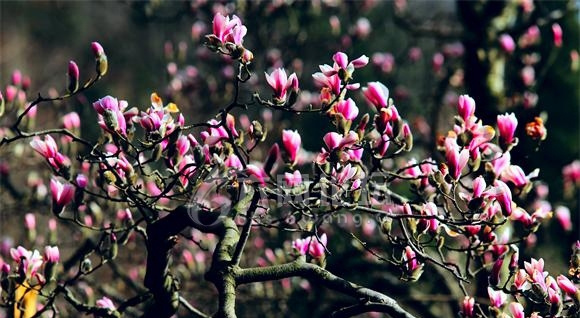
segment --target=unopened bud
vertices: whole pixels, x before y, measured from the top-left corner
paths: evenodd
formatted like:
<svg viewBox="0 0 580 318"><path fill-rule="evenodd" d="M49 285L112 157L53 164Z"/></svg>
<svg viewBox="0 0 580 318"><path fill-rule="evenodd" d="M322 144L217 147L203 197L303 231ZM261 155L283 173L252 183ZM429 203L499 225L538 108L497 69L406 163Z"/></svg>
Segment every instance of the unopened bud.
<svg viewBox="0 0 580 318"><path fill-rule="evenodd" d="M20 70L14 70L12 74L11 79L12 85L16 86L20 86L22 82L22 74Z"/></svg>
<svg viewBox="0 0 580 318"><path fill-rule="evenodd" d="M97 42L92 42L91 44L91 48L93 52L93 53L97 59L100 57L105 54L104 51L103 47Z"/></svg>
<svg viewBox="0 0 580 318"><path fill-rule="evenodd" d="M270 149L266 158L264 165L264 170L266 173L270 173L274 165L280 156L280 149L278 144L274 142L274 144Z"/></svg>
<svg viewBox="0 0 580 318"><path fill-rule="evenodd" d="M69 93L73 93L77 91L79 86L79 76L80 74L78 66L74 61L69 61L68 72L68 84L67 88L69 92Z"/></svg>

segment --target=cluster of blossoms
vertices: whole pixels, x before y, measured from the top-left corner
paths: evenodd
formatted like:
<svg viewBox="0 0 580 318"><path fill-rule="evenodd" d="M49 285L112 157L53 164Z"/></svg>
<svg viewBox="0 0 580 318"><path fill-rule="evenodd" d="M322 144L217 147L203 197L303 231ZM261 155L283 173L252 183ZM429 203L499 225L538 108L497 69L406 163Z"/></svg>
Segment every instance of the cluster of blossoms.
<svg viewBox="0 0 580 318"><path fill-rule="evenodd" d="M60 262L60 254L57 246L46 246L42 256L38 250L31 251L19 245L17 248L10 248L10 255L15 264L13 270L9 263L1 263L1 267L3 280L5 276L15 280L17 284L26 286L27 288L37 284L42 286L48 281L54 278L56 264Z"/></svg>
<svg viewBox="0 0 580 318"><path fill-rule="evenodd" d="M544 259L537 260L532 258L529 262L524 262L524 268L518 268L518 252L516 251L511 256L508 267L510 273L502 288L499 279L501 269L503 265L503 258L498 260L494 265L490 280L494 280L494 286L488 287L489 303L489 311L495 317L503 317L502 312L509 311L512 318L529 317L540 318L543 311L549 317L558 316L570 308L580 303L580 290L566 275L560 275L555 278L544 270ZM463 317L476 317L475 302L474 298L466 296L463 302L462 311ZM531 310L527 315L524 305L520 302L521 298L517 296L523 296L529 303ZM575 252L580 249L580 241L577 241L574 248ZM511 286L508 290L505 286ZM577 276L572 278L577 280Z"/></svg>
<svg viewBox="0 0 580 318"><path fill-rule="evenodd" d="M213 34L206 36L206 44L211 49L229 55L235 59L239 59L244 63L248 63L252 61L254 54L243 46L243 40L247 32L247 28L242 23L240 19L235 14L230 18L229 16L225 16L218 12L215 15L213 21Z"/></svg>

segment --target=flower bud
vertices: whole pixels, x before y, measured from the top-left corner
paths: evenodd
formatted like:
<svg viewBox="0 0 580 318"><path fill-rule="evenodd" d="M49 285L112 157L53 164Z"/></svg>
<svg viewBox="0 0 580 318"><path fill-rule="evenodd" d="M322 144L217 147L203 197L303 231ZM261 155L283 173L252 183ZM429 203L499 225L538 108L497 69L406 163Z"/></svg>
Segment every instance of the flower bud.
<svg viewBox="0 0 580 318"><path fill-rule="evenodd" d="M266 158L264 165L264 171L267 173L271 173L271 171L274 166L274 165L278 160L280 156L280 149L278 144L274 142L274 144L270 149Z"/></svg>
<svg viewBox="0 0 580 318"><path fill-rule="evenodd" d="M11 79L12 85L16 86L20 86L22 82L22 74L20 70L14 70L12 74Z"/></svg>
<svg viewBox="0 0 580 318"><path fill-rule="evenodd" d="M104 51L103 47L97 42L92 42L91 44L91 48L96 58L98 58L105 54Z"/></svg>
<svg viewBox="0 0 580 318"><path fill-rule="evenodd" d="M77 64L73 61L69 61L68 72L68 84L67 88L69 92L71 94L77 91L79 86L79 69Z"/></svg>

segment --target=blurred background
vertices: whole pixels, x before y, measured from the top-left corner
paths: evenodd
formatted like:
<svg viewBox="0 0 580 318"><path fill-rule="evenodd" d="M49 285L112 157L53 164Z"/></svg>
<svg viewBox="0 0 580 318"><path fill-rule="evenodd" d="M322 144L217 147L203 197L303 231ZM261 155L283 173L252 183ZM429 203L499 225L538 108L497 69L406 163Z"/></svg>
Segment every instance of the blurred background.
<svg viewBox="0 0 580 318"><path fill-rule="evenodd" d="M142 109L148 108L151 92L158 92L165 101L174 101L186 116L187 123L206 121L229 102L233 88L231 80L235 73L232 61L212 53L202 45L204 35L211 33L211 22L215 11L238 15L249 30L243 45L254 53L254 77L243 88L243 96L249 100L254 91L268 97L269 91L263 74L280 66L297 73L302 91L299 100L301 105L316 104L317 94L311 76L321 64L331 64L335 51L343 51L353 59L364 54L371 58L370 65L356 72L355 82L380 81L388 87L398 109L411 123L415 138L414 157L436 156L437 139L451 128L458 95L469 94L477 101L476 115L486 123L494 123L498 114L514 112L520 120L517 133L521 144L512 154L512 161L527 171L540 167L540 177L549 187L548 201L553 205L566 205L572 212L573 230L565 232L557 222L550 222L535 234L538 244L528 241L520 259L539 254L548 260L548 271L565 271L570 244L579 237L578 190L565 188L562 168L578 159L580 150L579 23L578 3L573 1L375 1L216 1L107 1L85 2L59 1L0 1L0 81L3 90L16 68L32 79L27 95L51 95L65 90L68 60L76 60L85 79L94 73L90 42L99 41L108 55L109 72L103 80L83 95L54 106L81 114L83 138L97 140L99 132L91 102L106 95L112 95ZM349 237L334 242L337 254L328 265L330 270L369 287L387 291L408 306L413 305L422 317L453 316L460 304L444 275L435 275L416 284L404 283L386 266L362 260L363 251L353 251ZM314 285L289 293L277 282L241 288L247 296L241 296L240 317L250 317L257 309L272 317L283 317L327 316L341 299ZM320 137L328 130L316 115L306 115L298 121L294 115L275 113L273 120L276 125L270 140L278 140L282 128L298 129L302 134L304 147L312 152L318 150ZM14 222L22 223L24 211L5 201L0 206L0 236L10 236L13 243L23 241L25 235L14 229ZM189 280L187 298L211 312L213 291L198 297L208 286L203 281L200 268ZM542 117L549 133L545 141L539 142L526 136L525 125L536 117ZM37 118L38 127L53 127L56 120L53 109L40 107ZM267 248L275 255L284 240L264 233ZM557 22L564 31L562 46L554 45L552 27ZM498 38L504 34L509 35L517 45L514 51L505 50ZM356 100L363 111L368 111L361 93ZM261 109L250 108L250 116L261 116ZM255 257L269 259L258 249ZM32 168L24 162L22 175Z"/></svg>

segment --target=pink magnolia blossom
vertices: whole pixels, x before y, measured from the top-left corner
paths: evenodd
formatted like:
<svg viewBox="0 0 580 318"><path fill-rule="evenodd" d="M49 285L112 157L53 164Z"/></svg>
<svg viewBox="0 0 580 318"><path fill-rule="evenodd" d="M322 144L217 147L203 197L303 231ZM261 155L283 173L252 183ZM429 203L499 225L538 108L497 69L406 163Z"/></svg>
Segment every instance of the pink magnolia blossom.
<svg viewBox="0 0 580 318"><path fill-rule="evenodd" d="M291 88L291 89L298 92L299 83L297 77L295 73L293 73L289 76L287 76L286 71L282 68L275 69L271 74L265 73L266 79L268 83L273 90L274 101L278 103L285 103L287 95L287 90Z"/></svg>
<svg viewBox="0 0 580 318"><path fill-rule="evenodd" d="M240 19L235 15L230 18L229 16L225 16L218 12L215 15L213 21L213 33L222 43L231 42L240 46L243 42L243 37L247 34L247 29L242 23Z"/></svg>
<svg viewBox="0 0 580 318"><path fill-rule="evenodd" d="M558 23L554 23L551 28L552 29L553 37L553 42L556 47L561 47L563 43L563 32L561 27Z"/></svg>
<svg viewBox="0 0 580 318"><path fill-rule="evenodd" d="M230 154L224 163L226 167L231 168L233 168L239 170L243 169L243 166L238 156L234 154Z"/></svg>
<svg viewBox="0 0 580 318"><path fill-rule="evenodd" d="M465 296L463 301L462 304L462 309L461 311L465 318L473 318L474 316L474 310L475 300L474 298L469 296Z"/></svg>
<svg viewBox="0 0 580 318"><path fill-rule="evenodd" d="M6 102L10 103L13 102L16 97L18 93L18 88L15 86L11 85L7 85L5 91L6 98Z"/></svg>
<svg viewBox="0 0 580 318"><path fill-rule="evenodd" d="M492 160L492 164L493 170L496 176L501 176L504 170L510 165L511 159L511 154L508 152L506 152L501 155L495 159Z"/></svg>
<svg viewBox="0 0 580 318"><path fill-rule="evenodd" d="M406 246L403 254L403 258L405 262L404 264L405 268L408 273L412 273L420 267L419 261L417 259L416 254L410 246Z"/></svg>
<svg viewBox="0 0 580 318"><path fill-rule="evenodd" d="M445 141L446 155L446 161L449 167L450 171L450 175L456 180L460 177L463 169L467 165L469 158L469 149L464 149L460 151L456 141L454 138L447 137Z"/></svg>
<svg viewBox="0 0 580 318"><path fill-rule="evenodd" d="M36 250L30 251L19 245L16 249L12 248L10 250L10 254L13 260L18 263L19 272L25 275L26 278L30 278L36 275L43 263L42 255Z"/></svg>
<svg viewBox="0 0 580 318"><path fill-rule="evenodd" d="M81 123L78 113L75 112L71 112L63 116L63 126L67 129L71 130L80 127Z"/></svg>
<svg viewBox="0 0 580 318"><path fill-rule="evenodd" d="M98 112L99 125L104 129L110 132L114 131L126 137L127 122L123 112L127 107L127 102L122 100L120 101L110 96L106 96L93 103L93 108Z"/></svg>
<svg viewBox="0 0 580 318"><path fill-rule="evenodd" d="M524 67L523 67L520 73L521 79L525 86L532 86L535 80L535 70L532 66L528 65Z"/></svg>
<svg viewBox="0 0 580 318"><path fill-rule="evenodd" d="M57 246L46 246L44 252L44 261L50 263L58 263L60 259L60 255L59 250Z"/></svg>
<svg viewBox="0 0 580 318"><path fill-rule="evenodd" d="M104 50L100 43L96 42L92 42L91 44L91 48L93 52L93 53L97 58L102 56L103 54L104 56Z"/></svg>
<svg viewBox="0 0 580 318"><path fill-rule="evenodd" d="M253 164L248 164L246 167L247 172L249 176L254 176L258 181L261 185L265 185L265 179L267 178L267 174L264 172L263 168L257 166Z"/></svg>
<svg viewBox="0 0 580 318"><path fill-rule="evenodd" d="M63 184L55 178L52 178L50 184L52 198L53 204L53 211L56 213L61 213L65 206L71 202L74 196L75 191L73 186L67 183Z"/></svg>
<svg viewBox="0 0 580 318"><path fill-rule="evenodd" d="M362 157L364 149L365 148L359 147L361 148L352 148L347 151L347 152L349 156L349 160L354 161L360 161Z"/></svg>
<svg viewBox="0 0 580 318"><path fill-rule="evenodd" d="M295 163L297 158L298 153L301 147L301 137L297 130L293 131L289 130L283 130L282 135L282 139L284 147L290 159L291 163Z"/></svg>
<svg viewBox="0 0 580 318"><path fill-rule="evenodd" d="M503 50L507 53L511 53L515 50L516 46L516 45L512 37L508 34L503 33L505 34L500 35L499 40L500 45Z"/></svg>
<svg viewBox="0 0 580 318"><path fill-rule="evenodd" d="M506 114L497 116L497 122L499 133L500 138L505 144L509 144L513 143L514 137L515 132L518 124L518 121L514 113L509 114L507 112Z"/></svg>
<svg viewBox="0 0 580 318"><path fill-rule="evenodd" d="M320 239L318 239L314 236L311 237L311 240L309 249L309 253L313 258L318 259L322 258L325 254L325 249L327 245L327 237L326 233L325 233L320 236Z"/></svg>
<svg viewBox="0 0 580 318"><path fill-rule="evenodd" d="M211 127L207 130L200 133L202 139L205 145L212 147L221 145L221 141L230 138L225 128L216 120L212 119L207 123L215 127Z"/></svg>
<svg viewBox="0 0 580 318"><path fill-rule="evenodd" d="M326 233L321 235L319 240L316 236L312 236L302 239L297 239L293 241L292 245L295 250L301 255L306 255L307 253L311 255L314 259L319 259L323 257L325 253L325 249L327 245L328 241Z"/></svg>
<svg viewBox="0 0 580 318"><path fill-rule="evenodd" d="M352 166L350 163L345 166L341 167L338 164L338 172L337 170L333 168L332 175L335 179L337 183L337 184L341 185L353 178L356 174L357 172L357 168Z"/></svg>
<svg viewBox="0 0 580 318"><path fill-rule="evenodd" d="M326 134L323 138L323 140L329 151L337 149L342 149L346 147L349 147L355 144L358 140L358 135L354 131L350 131L345 137L335 132L330 132Z"/></svg>
<svg viewBox="0 0 580 318"><path fill-rule="evenodd" d="M25 227L29 230L34 230L36 227L36 221L35 214L31 213L27 213L25 216Z"/></svg>
<svg viewBox="0 0 580 318"><path fill-rule="evenodd" d="M286 183L289 187L294 187L300 185L302 182L302 176L299 170L296 170L292 173L288 173L287 171L284 175L284 179Z"/></svg>
<svg viewBox="0 0 580 318"><path fill-rule="evenodd" d="M524 261L524 267L527 274L531 276L535 271L537 271L541 273L544 273L544 262L543 258L541 258L537 260L533 258L531 258L530 262L528 262Z"/></svg>
<svg viewBox="0 0 580 318"><path fill-rule="evenodd" d="M334 111L337 113L341 114L344 118L345 119L350 121L355 119L358 115L359 113L359 109L351 98L346 99L348 100L344 100L340 101L334 105Z"/></svg>
<svg viewBox="0 0 580 318"><path fill-rule="evenodd" d="M77 64L73 61L69 61L68 70L68 75L71 80L78 81L80 74L80 72Z"/></svg>
<svg viewBox="0 0 580 318"><path fill-rule="evenodd" d="M389 92L388 88L379 82L370 82L366 87L362 89L363 93L367 100L370 104L375 106L377 110L388 106Z"/></svg>
<svg viewBox="0 0 580 318"><path fill-rule="evenodd" d="M445 61L445 58L443 54L439 52L438 52L433 55L431 63L433 70L436 73L440 71Z"/></svg>
<svg viewBox="0 0 580 318"><path fill-rule="evenodd" d="M34 137L30 144L32 148L40 154L47 159L54 158L58 152L58 148L54 139L50 135L46 135L43 142L39 137Z"/></svg>
<svg viewBox="0 0 580 318"><path fill-rule="evenodd" d="M339 72L339 70L344 70L346 78L350 78L355 68L359 68L363 67L369 63L369 59L365 54L356 59L349 62L348 57L344 52L338 52L333 55L333 60L335 63L335 68L334 68L323 73L327 76L331 76Z"/></svg>
<svg viewBox="0 0 580 318"><path fill-rule="evenodd" d="M96 306L100 308L104 308L112 311L116 310L116 308L112 300L105 296L100 299L96 301Z"/></svg>
<svg viewBox="0 0 580 318"><path fill-rule="evenodd" d="M512 213L512 195L511 191L507 185L503 182L499 180L495 180L495 186L490 189L484 192L484 196L491 197L495 199L500 205L503 211L506 216L510 216Z"/></svg>
<svg viewBox="0 0 580 318"><path fill-rule="evenodd" d="M528 282L528 276L525 270L521 269L514 274L514 283L513 281L514 287L518 290L522 290L527 286Z"/></svg>
<svg viewBox="0 0 580 318"><path fill-rule="evenodd" d="M458 99L458 105L457 109L460 116L466 123L470 122L471 117L474 116L475 112L475 108L476 108L474 99L467 95L461 95Z"/></svg>
<svg viewBox="0 0 580 318"><path fill-rule="evenodd" d="M483 177L481 176L480 176L476 178L473 183L473 197L476 198L481 196L484 191L486 187L486 183Z"/></svg>
<svg viewBox="0 0 580 318"><path fill-rule="evenodd" d="M297 239L292 242L292 245L295 250L301 255L306 255L308 251L310 240L310 236L309 238L301 239Z"/></svg>
<svg viewBox="0 0 580 318"><path fill-rule="evenodd" d="M11 79L12 85L16 86L20 86L22 82L22 74L20 70L14 70L11 76Z"/></svg>
<svg viewBox="0 0 580 318"><path fill-rule="evenodd" d="M572 297L577 293L578 289L574 284L573 282L569 280L566 276L560 274L557 278L557 283L560 288L568 295Z"/></svg>
<svg viewBox="0 0 580 318"><path fill-rule="evenodd" d="M498 308L502 306L505 302L507 300L507 296L503 291L499 290L497 290L497 291L490 287L488 287L488 293L491 305L492 306Z"/></svg>
<svg viewBox="0 0 580 318"><path fill-rule="evenodd" d="M565 231L569 232L572 231L572 226L571 215L570 211L567 207L563 206L558 206L555 210L556 219L557 219L559 223Z"/></svg>
<svg viewBox="0 0 580 318"><path fill-rule="evenodd" d="M516 187L521 187L527 184L528 182L528 178L525 174L522 168L516 165L510 165L504 170L503 171L501 175L501 180L505 182L509 181L513 183Z"/></svg>
<svg viewBox="0 0 580 318"><path fill-rule="evenodd" d="M576 160L571 163L563 167L562 171L562 175L565 182L570 182L568 183L576 184L580 183L580 160Z"/></svg>
<svg viewBox="0 0 580 318"><path fill-rule="evenodd" d="M519 303L515 302L511 302L509 306L509 310L512 315L513 318L525 318L525 314L523 306Z"/></svg>

